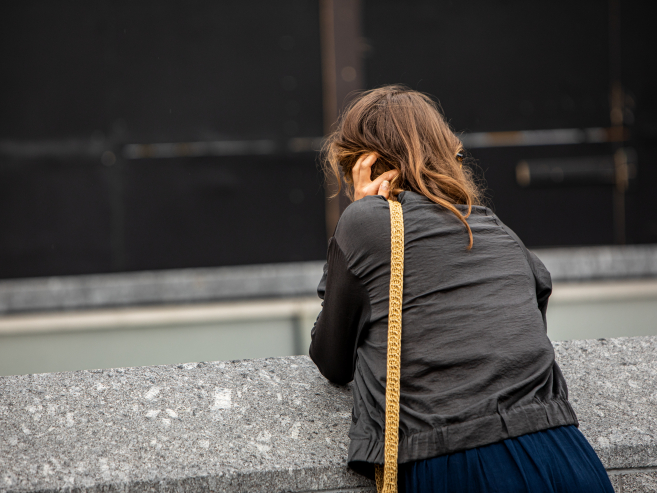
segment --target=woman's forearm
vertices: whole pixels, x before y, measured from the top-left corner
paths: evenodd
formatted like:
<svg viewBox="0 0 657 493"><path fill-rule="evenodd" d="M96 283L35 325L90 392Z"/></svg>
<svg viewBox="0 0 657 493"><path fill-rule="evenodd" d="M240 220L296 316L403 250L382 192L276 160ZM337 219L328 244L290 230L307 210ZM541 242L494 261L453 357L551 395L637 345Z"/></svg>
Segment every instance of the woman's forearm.
<svg viewBox="0 0 657 493"><path fill-rule="evenodd" d="M369 297L366 289L362 284L359 278L350 271L345 256L334 238L329 243L328 262L323 308L311 333L312 340L309 351L310 356L324 376L331 381L338 384L345 384L353 379L356 350L360 336L369 319L370 314Z"/></svg>

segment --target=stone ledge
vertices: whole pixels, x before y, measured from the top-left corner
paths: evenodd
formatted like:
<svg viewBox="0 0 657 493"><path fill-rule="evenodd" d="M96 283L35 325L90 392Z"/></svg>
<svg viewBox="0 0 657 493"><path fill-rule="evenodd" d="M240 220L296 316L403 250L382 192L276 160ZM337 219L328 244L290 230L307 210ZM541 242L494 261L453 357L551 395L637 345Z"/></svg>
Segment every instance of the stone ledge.
<svg viewBox="0 0 657 493"><path fill-rule="evenodd" d="M271 359L251 360L0 377L0 492L86 491L90 492L201 491L252 492L375 491L371 482L349 471L345 465L348 429L351 418L351 395L349 389L327 383L306 356ZM657 336L555 343L556 354L569 384L571 398L583 430L609 471L617 491L654 491L657 479L657 411Z"/></svg>
<svg viewBox="0 0 657 493"><path fill-rule="evenodd" d="M643 278L657 276L657 245L650 245L598 246L543 249L532 250L541 260L551 274L553 281L562 282L580 282L600 280Z"/></svg>
<svg viewBox="0 0 657 493"><path fill-rule="evenodd" d="M310 296L316 296L316 288L322 276L323 261L188 269L137 272L8 280L0 280L0 314L55 310L93 309L124 306L191 303Z"/></svg>

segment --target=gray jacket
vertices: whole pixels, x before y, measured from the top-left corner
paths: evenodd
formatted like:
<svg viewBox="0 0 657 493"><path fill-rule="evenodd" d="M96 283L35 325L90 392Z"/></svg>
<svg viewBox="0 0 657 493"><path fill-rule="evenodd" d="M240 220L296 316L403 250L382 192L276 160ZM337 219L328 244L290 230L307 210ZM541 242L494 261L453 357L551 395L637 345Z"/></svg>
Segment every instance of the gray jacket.
<svg viewBox="0 0 657 493"><path fill-rule="evenodd" d="M490 444L504 439L559 426L577 424L577 418L568 401L566 384L554 357L554 351L546 333L546 309L552 283L547 269L487 207L474 207L468 221L474 236L474 247L468 251L466 229L453 214L419 194L407 191L400 194L405 226L405 259L402 328L399 463L421 460ZM324 275L317 290L324 305L313 330L309 354L324 376L341 385L352 381L354 404L348 458L350 467L371 477L374 463L383 464L388 300L390 269L390 219L388 202L381 196L369 196L353 203L345 210L330 241Z"/></svg>

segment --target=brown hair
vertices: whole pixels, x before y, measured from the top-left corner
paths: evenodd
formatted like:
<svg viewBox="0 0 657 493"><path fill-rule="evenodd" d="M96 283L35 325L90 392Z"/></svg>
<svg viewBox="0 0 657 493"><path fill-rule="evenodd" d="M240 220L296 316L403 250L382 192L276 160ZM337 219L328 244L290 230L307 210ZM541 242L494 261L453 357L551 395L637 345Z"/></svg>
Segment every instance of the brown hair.
<svg viewBox="0 0 657 493"><path fill-rule="evenodd" d="M470 215L472 205L480 205L482 198L482 193L476 184L470 167L462 167L461 156L456 155L464 151L461 142L448 125L435 102L427 95L399 85L390 85L364 92L352 101L340 118L337 129L328 138L323 147L324 169L327 176L334 175L340 184L342 175L348 184L347 193L353 200L353 183L351 172L358 159L364 154L375 152L378 157L372 168L372 179L389 170L399 170L399 174L390 182L391 196L396 197L402 190L411 190L423 195L452 212L467 227L470 249L473 243L472 233L466 219ZM468 212L464 215L453 204L468 204Z"/></svg>

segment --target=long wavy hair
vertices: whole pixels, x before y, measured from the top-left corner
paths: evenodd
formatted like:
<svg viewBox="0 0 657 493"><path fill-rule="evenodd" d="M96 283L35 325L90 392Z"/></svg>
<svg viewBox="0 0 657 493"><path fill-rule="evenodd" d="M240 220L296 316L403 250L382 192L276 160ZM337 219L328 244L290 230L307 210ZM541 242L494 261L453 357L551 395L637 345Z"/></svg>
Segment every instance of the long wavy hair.
<svg viewBox="0 0 657 493"><path fill-rule="evenodd" d="M472 232L466 218L470 215L472 205L481 205L482 193L475 181L472 170L462 162L463 145L446 121L436 103L427 95L400 85L390 85L364 92L354 99L342 114L336 129L327 139L322 150L324 171L326 175L335 177L341 186L343 176L347 186L347 194L353 200L353 181L351 172L358 159L365 153L375 153L378 157L372 168L372 180L383 173L392 169L400 171L389 186L393 199L402 191L411 190L423 195L451 212L464 224L469 236L468 250L473 246ZM467 214L462 214L454 204L464 204L468 206Z"/></svg>

